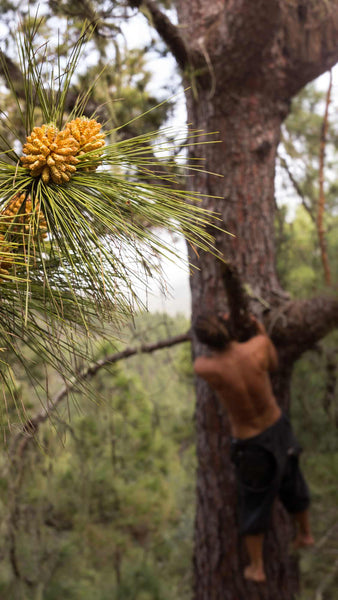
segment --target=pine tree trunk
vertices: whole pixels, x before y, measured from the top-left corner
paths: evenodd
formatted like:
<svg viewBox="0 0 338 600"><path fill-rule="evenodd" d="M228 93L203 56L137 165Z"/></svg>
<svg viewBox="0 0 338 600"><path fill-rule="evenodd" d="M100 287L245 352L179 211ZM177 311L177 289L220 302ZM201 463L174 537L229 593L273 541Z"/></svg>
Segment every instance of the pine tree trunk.
<svg viewBox="0 0 338 600"><path fill-rule="evenodd" d="M217 247L238 269L244 281L249 284L256 297L274 306L283 296L275 271L274 238L274 168L281 123L288 107L264 100L254 91L244 90L242 94L230 95L226 89L223 96L210 99L207 92L200 90L197 99L188 94L188 121L195 127L204 131L218 131L217 137L222 140L222 151L219 144L199 146L198 155L204 154L206 164L213 165L214 172L223 174L223 179L203 172L194 179L194 185L199 192L221 196L221 200L205 200L205 206L220 212L224 226L237 237L217 233ZM195 600L254 600L258 599L291 600L298 586L298 577L294 559L289 558L290 522L282 508L275 510L272 529L266 540L267 585L258 587L243 580L242 573L247 560L242 540L238 537L236 523L236 487L233 468L229 458L230 433L227 419L216 398L204 382L197 380L197 406L196 410L198 463L194 569L195 573ZM190 249L190 261L198 267L191 275L192 303L192 319L202 310L223 310L226 306L225 294L215 258L209 254L197 255ZM290 364L282 364L274 383L281 406L287 410L289 400ZM257 300L256 313L263 309L263 305ZM193 352L198 352L198 345L195 341Z"/></svg>

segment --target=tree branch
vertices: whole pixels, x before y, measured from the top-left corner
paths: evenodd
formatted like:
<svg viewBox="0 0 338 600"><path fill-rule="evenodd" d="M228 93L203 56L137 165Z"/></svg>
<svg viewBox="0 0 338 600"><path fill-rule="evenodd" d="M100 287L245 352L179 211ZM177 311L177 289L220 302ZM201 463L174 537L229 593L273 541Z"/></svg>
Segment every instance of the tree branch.
<svg viewBox="0 0 338 600"><path fill-rule="evenodd" d="M162 185L168 184L172 189L181 187L175 179L175 174L169 171L154 154L153 149L149 144L143 144L149 155L149 164L147 167L147 173L142 172L142 180L150 184L159 184L160 180ZM8 78L12 82L13 88L17 96L21 100L26 100L24 81L23 75L18 65L9 57L0 51L0 74L4 79L5 86L9 87ZM99 105L91 96L84 107L83 115L91 118L94 113L100 116L103 121L108 120L109 116L104 105ZM80 92L72 90L67 93L65 104L65 110L70 113L74 108L78 99ZM120 134L122 139L128 139L132 137L136 137L139 133L130 124L120 129ZM23 130L22 135L27 134Z"/></svg>
<svg viewBox="0 0 338 600"><path fill-rule="evenodd" d="M229 308L229 316L231 336L241 342L245 341L257 333L256 327L253 323L250 317L250 300L243 286L237 269L229 263L220 263L221 276L228 300Z"/></svg>
<svg viewBox="0 0 338 600"><path fill-rule="evenodd" d="M285 82L290 96L298 92L303 86L334 66L338 60L338 4L336 0L319 0L315 2L309 2L305 0L299 0L294 2L286 1L282 2L282 30L283 34L279 42L281 49L284 48L282 69L286 76Z"/></svg>
<svg viewBox="0 0 338 600"><path fill-rule="evenodd" d="M316 220L311 207L308 203L304 194L298 182L294 176L285 158L279 155L280 163L282 167L286 172L289 178L289 179L302 202L302 205L309 215L313 223L315 224Z"/></svg>
<svg viewBox="0 0 338 600"><path fill-rule="evenodd" d="M320 296L308 300L296 301L291 301L284 304L278 309L271 311L266 320L267 330L273 341L278 348L280 352L286 356L288 360L295 360L304 352L310 349L323 337L338 327L338 299L329 297Z"/></svg>
<svg viewBox="0 0 338 600"><path fill-rule="evenodd" d="M252 78L252 73L260 67L260 58L264 50L272 44L280 23L280 0L236 0L236 2L224 2L224 0L213 0L213 2L176 2L180 25L184 33L184 39L189 53L190 61L194 67L194 78L199 79L202 86L209 85L213 94L216 87L235 83L236 89L240 80L244 78Z"/></svg>
<svg viewBox="0 0 338 600"><path fill-rule="evenodd" d="M8 88L8 80L10 80L14 90L17 94L19 98L25 98L24 85L24 78L22 72L17 64L7 55L0 49L0 76L4 78L4 83Z"/></svg>
<svg viewBox="0 0 338 600"><path fill-rule="evenodd" d="M176 60L177 63L182 70L186 67L189 61L189 51L181 35L178 27L173 24L166 14L161 11L154 0L129 0L129 5L132 7L142 9L146 16L150 16L152 25L166 44Z"/></svg>
<svg viewBox="0 0 338 600"><path fill-rule="evenodd" d="M72 391L76 391L78 384L96 375L98 371L119 361L141 353L151 353L157 350L171 347L184 342L190 341L190 335L188 331L187 333L179 335L156 342L157 343L144 344L138 347L129 347L120 352L108 355L92 364L81 371L74 380L63 386L60 390L48 404L48 406L31 418L24 422L20 431L14 438L11 447L11 454L15 455L18 448L17 454L21 456L30 439L34 437L40 425L49 419L51 415L68 395Z"/></svg>
<svg viewBox="0 0 338 600"><path fill-rule="evenodd" d="M252 0L237 0L227 12L226 22L227 34L224 38L226 40L225 55L231 56L231 62L235 59L235 69L241 69L242 64L247 74L248 68L248 64L253 65L257 64L257 58L261 53L273 40L276 30L279 26L280 22L280 4L279 0L257 0L253 3Z"/></svg>

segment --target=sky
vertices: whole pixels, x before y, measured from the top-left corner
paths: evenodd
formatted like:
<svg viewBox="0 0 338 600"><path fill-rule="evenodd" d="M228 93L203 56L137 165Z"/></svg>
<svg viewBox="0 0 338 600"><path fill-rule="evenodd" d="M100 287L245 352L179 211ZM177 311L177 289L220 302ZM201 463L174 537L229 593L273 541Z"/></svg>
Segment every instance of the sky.
<svg viewBox="0 0 338 600"><path fill-rule="evenodd" d="M182 236L175 248L182 258L181 262L177 259L173 262L169 260L163 260L164 290L159 284L151 285L146 292L139 291L141 296L150 312L165 312L171 315L182 314L189 317L191 310L191 297L189 283L189 268L187 258L186 244ZM171 56L160 58L154 53L150 56L147 66L153 75L147 89L161 99L168 98L167 86L177 82L175 86L179 90L176 98L175 109L168 124L179 131L186 125L186 114L184 93L180 83L180 79L176 71L175 61ZM149 42L154 36L154 32L149 26L143 15L139 14L127 23L122 24L122 29L129 47L139 47ZM170 16L175 19L174 13Z"/></svg>
<svg viewBox="0 0 338 600"><path fill-rule="evenodd" d="M140 295L150 312L156 312L167 313L173 316L177 314L183 314L188 317L191 312L191 297L189 283L189 271L186 246L185 241L182 236L176 243L176 252L181 256L181 260L175 259L175 261L167 259L162 260L162 266L164 277L163 285L157 284L149 285L147 292L140 290Z"/></svg>

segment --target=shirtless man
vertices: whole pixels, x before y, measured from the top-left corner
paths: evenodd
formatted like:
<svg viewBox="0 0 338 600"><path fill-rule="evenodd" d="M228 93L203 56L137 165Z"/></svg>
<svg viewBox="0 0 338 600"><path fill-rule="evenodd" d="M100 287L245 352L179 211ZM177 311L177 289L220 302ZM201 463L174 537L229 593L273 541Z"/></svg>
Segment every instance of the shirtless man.
<svg viewBox="0 0 338 600"><path fill-rule="evenodd" d="M273 394L268 372L277 369L277 353L262 324L255 320L257 335L245 342L240 343L230 338L226 318L208 313L197 318L193 328L198 340L207 346L210 351L210 356L199 356L194 363L194 369L197 375L203 378L215 391L229 418L232 436L231 445L231 458L235 466L238 484L238 513L240 534L244 536L250 562L244 572L245 578L259 583L266 580L263 559L263 546L264 534L268 527L273 503L277 496L295 520L297 532L294 544L296 548L313 545L314 541L311 534L308 509L310 500L307 486L299 468L298 457L301 450L291 428L289 420L281 411Z"/></svg>

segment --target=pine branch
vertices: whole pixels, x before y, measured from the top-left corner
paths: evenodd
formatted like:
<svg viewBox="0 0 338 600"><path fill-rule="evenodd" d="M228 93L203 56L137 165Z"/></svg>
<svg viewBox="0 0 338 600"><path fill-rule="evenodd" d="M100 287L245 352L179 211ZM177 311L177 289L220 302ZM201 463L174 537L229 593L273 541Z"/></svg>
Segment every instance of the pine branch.
<svg viewBox="0 0 338 600"><path fill-rule="evenodd" d="M188 64L190 59L188 49L181 35L178 27L173 24L166 14L161 11L154 0L129 0L129 5L134 8L143 9L146 15L150 15L152 24L162 39L166 44L180 67L183 71Z"/></svg>
<svg viewBox="0 0 338 600"><path fill-rule="evenodd" d="M93 378L102 368L113 365L117 362L138 354L151 353L161 349L168 348L185 342L190 341L190 335L189 332L169 338L154 343L144 344L138 347L129 347L122 351L108 355L85 368L70 382L64 385L48 404L48 406L34 416L23 423L20 431L13 440L11 447L11 456L21 457L28 443L38 431L40 425L48 420L68 394L73 391L77 391L78 385L88 379Z"/></svg>

